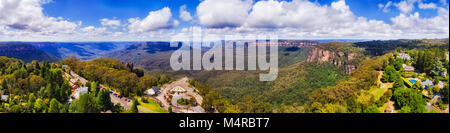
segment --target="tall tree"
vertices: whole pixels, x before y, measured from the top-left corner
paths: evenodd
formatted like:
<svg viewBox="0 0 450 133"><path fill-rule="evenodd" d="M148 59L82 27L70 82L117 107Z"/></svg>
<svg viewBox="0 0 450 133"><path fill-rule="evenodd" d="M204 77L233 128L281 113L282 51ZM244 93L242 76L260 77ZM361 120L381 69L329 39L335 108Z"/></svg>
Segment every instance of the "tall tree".
<svg viewBox="0 0 450 133"><path fill-rule="evenodd" d="M136 113L140 112L138 111L138 107L137 107L139 103L138 103L137 99L134 99L130 109L129 112L132 113Z"/></svg>
<svg viewBox="0 0 450 133"><path fill-rule="evenodd" d="M97 102L99 106L100 110L104 111L111 110L112 110L113 105L110 98L109 92L106 90L100 90L98 95L97 96Z"/></svg>
<svg viewBox="0 0 450 133"><path fill-rule="evenodd" d="M59 113L60 111L60 102L54 98L53 98L50 103L50 107L49 108L48 113Z"/></svg>
<svg viewBox="0 0 450 133"><path fill-rule="evenodd" d="M95 99L94 99L92 94L90 94L86 93L86 94L81 95L79 100L77 104L78 104L76 113L100 113L100 110Z"/></svg>

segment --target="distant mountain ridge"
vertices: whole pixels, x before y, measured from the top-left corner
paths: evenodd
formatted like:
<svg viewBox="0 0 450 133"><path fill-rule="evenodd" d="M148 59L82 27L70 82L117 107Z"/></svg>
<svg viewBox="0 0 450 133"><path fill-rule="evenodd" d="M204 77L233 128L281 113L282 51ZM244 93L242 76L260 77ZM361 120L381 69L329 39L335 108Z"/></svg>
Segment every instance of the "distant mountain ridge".
<svg viewBox="0 0 450 133"><path fill-rule="evenodd" d="M59 58L35 47L31 45L25 43L15 42L1 42L0 45L0 56L5 56L11 58L16 58L24 61L25 62L30 62L34 60L41 61L46 60L51 62L55 62L60 60L62 58Z"/></svg>
<svg viewBox="0 0 450 133"><path fill-rule="evenodd" d="M170 47L170 43L168 42L145 42L141 43L136 43L128 46L127 48L106 54L105 57L113 58L123 62L131 62L135 64L136 66L143 67L148 70L154 69L158 69L169 70L170 68L170 64L169 60L172 53L176 50L180 48L181 47Z"/></svg>
<svg viewBox="0 0 450 133"><path fill-rule="evenodd" d="M39 42L35 43L29 43L39 49L51 54L57 57L64 59L72 56L78 58L76 59L85 60L90 60L103 57L108 53L126 48L134 42L88 42L84 43L80 42L80 43L65 42L59 43L61 42Z"/></svg>

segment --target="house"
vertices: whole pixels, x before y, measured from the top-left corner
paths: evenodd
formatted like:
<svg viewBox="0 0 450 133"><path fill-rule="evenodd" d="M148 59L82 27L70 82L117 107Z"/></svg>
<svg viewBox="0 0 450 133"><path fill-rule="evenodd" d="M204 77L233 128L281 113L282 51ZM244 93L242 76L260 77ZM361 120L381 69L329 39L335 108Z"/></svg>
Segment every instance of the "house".
<svg viewBox="0 0 450 133"><path fill-rule="evenodd" d="M88 87L80 87L75 90L75 94L73 96L75 99L79 99L81 95L86 94L88 91Z"/></svg>
<svg viewBox="0 0 450 133"><path fill-rule="evenodd" d="M8 99L8 95L7 95L2 91L0 90L1 99L2 101L6 101Z"/></svg>
<svg viewBox="0 0 450 133"><path fill-rule="evenodd" d="M153 96L160 94L160 92L159 88L155 87L154 87L150 89L149 89L144 92L146 95L150 95Z"/></svg>
<svg viewBox="0 0 450 133"><path fill-rule="evenodd" d="M439 81L438 86L441 90L442 89L444 88L444 83L441 81Z"/></svg>
<svg viewBox="0 0 450 133"><path fill-rule="evenodd" d="M414 72L415 70L416 69L412 66L408 66L410 65L403 64L403 70L405 70L407 72Z"/></svg>
<svg viewBox="0 0 450 133"><path fill-rule="evenodd" d="M445 77L447 76L447 71L445 70L446 71L441 71L440 74L440 76Z"/></svg>
<svg viewBox="0 0 450 133"><path fill-rule="evenodd" d="M404 60L411 60L411 58L408 54L404 53L400 53L397 57L398 58L400 58Z"/></svg>
<svg viewBox="0 0 450 133"><path fill-rule="evenodd" d="M8 97L8 95L1 95L1 100L3 101L7 101Z"/></svg>
<svg viewBox="0 0 450 133"><path fill-rule="evenodd" d="M425 89L430 88L428 87L433 87L434 85L432 81L428 79L427 80L421 83L421 84L424 88Z"/></svg>

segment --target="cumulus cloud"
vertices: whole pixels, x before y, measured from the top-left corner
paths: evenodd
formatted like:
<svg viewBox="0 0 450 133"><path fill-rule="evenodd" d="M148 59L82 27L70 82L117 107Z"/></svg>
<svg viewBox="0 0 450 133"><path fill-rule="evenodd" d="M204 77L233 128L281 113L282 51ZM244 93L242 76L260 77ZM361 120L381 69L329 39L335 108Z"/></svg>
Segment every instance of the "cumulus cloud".
<svg viewBox="0 0 450 133"><path fill-rule="evenodd" d="M414 4L419 0L405 0L403 1L402 1L398 3L395 4L396 7L403 13L407 14L413 11L414 7Z"/></svg>
<svg viewBox="0 0 450 133"><path fill-rule="evenodd" d="M249 27L270 28L297 27L306 30L310 30L322 28L332 26L343 26L348 25L348 22L351 22L354 18L348 7L343 0L331 3L331 7L318 5L309 1L301 0L293 0L292 2L282 1L278 1L270 0L268 1L260 1L256 3L253 7L253 9L248 18L247 23Z"/></svg>
<svg viewBox="0 0 450 133"><path fill-rule="evenodd" d="M446 4L447 6L447 0L440 0L440 3L445 6Z"/></svg>
<svg viewBox="0 0 450 133"><path fill-rule="evenodd" d="M71 22L64 19L60 17L57 18L44 15L42 5L51 2L48 0L0 0L0 26L6 26L9 28L17 30L24 32L24 31L28 32L44 34L52 34L65 33L69 34L74 32L81 22L77 23Z"/></svg>
<svg viewBox="0 0 450 133"><path fill-rule="evenodd" d="M204 0L198 5L197 10L197 15L199 19L200 24L210 28L238 27L241 26L245 21L251 8L253 1L251 0Z"/></svg>
<svg viewBox="0 0 450 133"><path fill-rule="evenodd" d="M418 6L420 9L436 9L437 7L438 6L434 3L424 3L420 2Z"/></svg>
<svg viewBox="0 0 450 133"><path fill-rule="evenodd" d="M102 26L114 28L112 29L115 29L120 26L122 25L120 20L116 20L115 18L111 19L104 18L100 20Z"/></svg>
<svg viewBox="0 0 450 133"><path fill-rule="evenodd" d="M129 24L128 28L131 33L136 33L153 31L154 30L165 29L173 27L178 25L180 23L177 21L170 22L172 15L170 8L166 7L160 10L149 12L148 16L142 20L139 18L132 18L128 19Z"/></svg>
<svg viewBox="0 0 450 133"><path fill-rule="evenodd" d="M390 19L393 23L393 27L401 30L406 33L425 34L439 34L448 36L449 34L449 13L448 9L443 8L439 8L438 11L438 15L434 17L428 18L421 18L419 13L417 11L413 14L407 15L401 14L396 17Z"/></svg>
<svg viewBox="0 0 450 133"><path fill-rule="evenodd" d="M187 7L188 6L184 5L180 7L179 12L179 18L180 16L181 20L186 21L191 21L192 19L192 15L191 17L190 11L189 13L186 9Z"/></svg>
<svg viewBox="0 0 450 133"><path fill-rule="evenodd" d="M82 28L81 31L86 34L95 36L102 35L106 35L110 33L107 29L108 28L103 27L97 28L93 26L87 26L89 27Z"/></svg>
<svg viewBox="0 0 450 133"><path fill-rule="evenodd" d="M338 0L328 5L321 5L318 3L305 0L279 1L275 0L257 1L249 9L249 14L247 18L235 22L241 22L240 26L232 27L215 28L205 29L205 33L216 34L243 34L274 33L279 35L284 38L368 38L375 39L412 38L419 38L428 37L432 38L448 36L448 8L439 8L439 13L437 17L426 18L420 17L419 13L415 13L407 16L407 12L412 12L415 3L420 1L412 0L402 1L398 3L389 2L378 6L384 10L393 5L400 6L412 4L411 9L404 9L401 14L395 17L391 18L392 25L380 20L373 20L362 17L355 16L351 11L345 0ZM203 22L203 26L212 27L211 25L206 25ZM216 12L212 7L210 12Z"/></svg>

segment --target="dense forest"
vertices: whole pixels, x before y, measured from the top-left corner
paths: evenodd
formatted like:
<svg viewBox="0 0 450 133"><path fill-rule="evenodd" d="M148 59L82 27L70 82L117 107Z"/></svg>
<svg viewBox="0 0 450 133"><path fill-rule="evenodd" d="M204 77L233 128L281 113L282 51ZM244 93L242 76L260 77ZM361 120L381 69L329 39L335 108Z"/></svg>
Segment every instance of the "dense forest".
<svg viewBox="0 0 450 133"><path fill-rule="evenodd" d="M112 58L100 58L88 61L82 61L72 57L63 60L59 62L39 61L24 62L15 58L0 57L0 93L8 97L2 97L0 112L31 113L97 113L109 111L116 113L125 112L137 112L138 100L133 100L133 104L130 110L126 111L118 105L112 105L109 91L102 90L100 86L105 86L125 97L140 97L144 95L144 91L155 86L160 87L182 76L190 76L189 84L204 98L201 107L208 112L235 113L383 113L390 107L398 113L427 113L436 111L429 111L432 106L444 111L448 105L449 76L443 73L448 71L449 67L448 54L448 39L446 40L414 40L376 41L357 43L342 43L334 42L321 44L316 47L323 50L340 52L344 55L351 53L359 54L353 60L343 59L337 59L345 64L355 65L355 69L350 74L343 71L341 66L332 59L320 62L312 61L306 61L311 48L299 48L289 47L280 49L278 78L271 82L259 82L259 75L265 71L163 71L156 69L145 69L141 67L135 67L134 63L124 63ZM69 100L73 89L65 75L72 72L87 79L88 83L80 85L89 88L89 92L72 101ZM421 82L431 82L435 86L427 86ZM407 66L415 70L406 70Z"/></svg>
<svg viewBox="0 0 450 133"><path fill-rule="evenodd" d="M109 98L109 92L105 91L98 91L97 93L91 92L83 95L78 99L70 102L69 100L71 93L72 86L69 85L69 81L63 75L66 71L62 66L56 63L50 63L46 61L41 62L33 61L30 63L25 63L19 60L5 57L0 57L0 77L1 85L0 90L3 95L8 95L7 99L2 100L0 110L15 113L99 113L102 111L110 110L114 112L122 112L119 106L113 106Z"/></svg>
<svg viewBox="0 0 450 133"><path fill-rule="evenodd" d="M139 96L143 95L143 91L154 86L161 85L170 82L171 78L159 75L155 77L145 75L141 69L134 68L132 64L124 64L113 59L99 59L84 62L73 58L69 58L58 63L50 63L46 61L41 62L33 61L29 63L25 63L20 60L4 57L0 57L0 80L1 84L0 91L3 94L9 96L5 100L1 100L1 105L0 111L16 113L98 113L107 111L116 112L126 112L118 105L112 105L110 98L110 92L106 90L100 90L100 83L113 88L126 96ZM72 93L72 87L69 83L69 80L63 76L71 71L79 72L83 76L89 79L88 83L80 85L89 87L89 92L80 96L80 98L72 101L69 100ZM137 109L133 109L129 112L136 112ZM71 67L63 67L67 65Z"/></svg>
<svg viewBox="0 0 450 133"><path fill-rule="evenodd" d="M318 64L305 62L299 62L296 64L281 68L278 79L273 82L259 82L257 76L257 72L200 72L194 76L199 80L190 84L200 84L209 90L214 90L212 94L218 100L211 100L210 104L216 108L221 112L245 112L249 113L256 112L301 113L301 112L324 113L382 113L390 101L395 102L394 107L399 113L426 113L425 104L431 100L423 97L419 87L408 86L409 82L405 81L404 77L411 74L403 70L403 64L411 65L424 74L423 80L428 79L432 79L436 84L440 81L444 82L444 89L428 88L430 93L439 94L444 98L435 103L444 110L444 104L448 104L448 77L439 76L439 72L443 70L448 70L448 62L445 58L448 48L442 48L441 45L429 45L420 43L405 47L395 48L391 50L387 49L382 56L376 56L363 58L358 62L358 67L351 75L347 75L340 70L334 65L327 63ZM333 47L327 47L331 45L319 45L328 50L338 50L350 52L366 52L355 47L350 43L346 43L341 45L332 45ZM411 55L412 60L408 61L396 58L400 52ZM378 94L372 94L372 92L378 92ZM197 83L200 81L207 84Z"/></svg>

